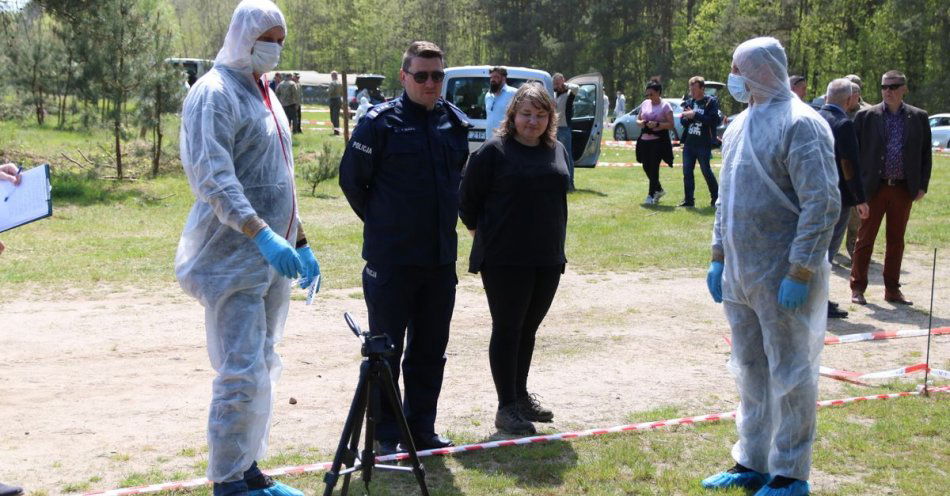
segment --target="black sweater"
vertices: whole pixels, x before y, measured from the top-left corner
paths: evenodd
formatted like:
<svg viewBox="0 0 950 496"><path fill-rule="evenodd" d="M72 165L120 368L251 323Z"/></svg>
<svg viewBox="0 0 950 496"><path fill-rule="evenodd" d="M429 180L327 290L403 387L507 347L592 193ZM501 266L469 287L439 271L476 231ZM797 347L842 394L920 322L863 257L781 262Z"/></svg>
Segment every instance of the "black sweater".
<svg viewBox="0 0 950 496"><path fill-rule="evenodd" d="M492 137L471 155L464 171L460 189L460 219L470 229L477 229L471 253L469 271L476 273L483 267L508 266L540 266L563 265L566 261L564 249L567 219L567 193L570 181L567 153L563 146L556 142L554 148L543 144L532 147L526 146L511 138Z"/></svg>

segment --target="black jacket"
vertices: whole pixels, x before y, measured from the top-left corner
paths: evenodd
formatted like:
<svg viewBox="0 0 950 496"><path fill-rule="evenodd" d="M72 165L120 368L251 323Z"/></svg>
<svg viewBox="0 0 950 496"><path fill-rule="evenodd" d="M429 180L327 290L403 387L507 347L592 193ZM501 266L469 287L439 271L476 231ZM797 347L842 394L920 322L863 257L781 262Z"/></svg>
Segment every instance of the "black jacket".
<svg viewBox="0 0 950 496"><path fill-rule="evenodd" d="M467 228L477 230L470 258L469 272L477 273L482 267L515 266L552 266L566 264L564 247L568 212L566 196L570 181L568 169L569 159L563 145L556 141L553 148L543 144L532 147L522 145L514 139L495 136L486 141L469 159L460 188L460 218Z"/></svg>
<svg viewBox="0 0 950 496"><path fill-rule="evenodd" d="M932 164L931 132L926 111L903 103L904 129L903 163L907 189L912 196L916 196L920 190L927 191L931 174ZM886 106L883 102L860 111L856 114L854 122L860 151L860 159L862 166L862 180L865 194L869 198L876 194L884 169L886 147L883 114Z"/></svg>
<svg viewBox="0 0 950 496"><path fill-rule="evenodd" d="M364 222L363 258L368 262L384 265L434 266L452 263L457 259L457 234L458 191L462 169L468 156L467 131L471 126L465 114L456 107L440 98L432 112L413 102L404 94L400 98L375 106L359 123L346 147L340 166L339 184L353 210Z"/></svg>
<svg viewBox="0 0 950 496"><path fill-rule="evenodd" d="M842 207L848 207L867 202L865 196L861 179L861 172L858 145L853 123L844 111L836 106L824 105L820 111L821 116L829 123L834 139L835 158L839 179L838 185L840 190Z"/></svg>

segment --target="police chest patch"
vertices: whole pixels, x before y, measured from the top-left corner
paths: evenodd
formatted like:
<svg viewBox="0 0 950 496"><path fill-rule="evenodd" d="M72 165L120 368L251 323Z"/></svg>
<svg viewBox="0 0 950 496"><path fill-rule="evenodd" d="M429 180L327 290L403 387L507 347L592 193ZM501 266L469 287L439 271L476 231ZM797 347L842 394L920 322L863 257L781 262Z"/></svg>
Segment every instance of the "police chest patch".
<svg viewBox="0 0 950 496"><path fill-rule="evenodd" d="M372 154L372 147L363 144L355 141L352 141L352 147L367 154Z"/></svg>
<svg viewBox="0 0 950 496"><path fill-rule="evenodd" d="M415 127L399 127L397 128L393 128L393 131L400 134L405 133L409 133L414 132L418 129Z"/></svg>

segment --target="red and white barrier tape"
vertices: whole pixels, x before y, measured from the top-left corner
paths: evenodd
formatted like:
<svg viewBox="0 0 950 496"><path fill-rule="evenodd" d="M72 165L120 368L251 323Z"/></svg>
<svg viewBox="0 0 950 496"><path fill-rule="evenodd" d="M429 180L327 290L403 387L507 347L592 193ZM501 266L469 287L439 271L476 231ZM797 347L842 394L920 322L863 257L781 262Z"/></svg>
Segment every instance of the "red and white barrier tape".
<svg viewBox="0 0 950 496"><path fill-rule="evenodd" d="M418 452L419 457L456 454L510 446L527 445L555 441L561 441L613 433L651 430L678 425L689 425L706 422L735 419L736 411L723 413L672 419L659 421L622 425L614 427L562 433L486 442L442 449L427 450ZM202 486L208 483L207 479L202 478L179 482L169 482L136 487L116 489L105 491L85 493L85 496L124 496L192 488ZM881 400L920 395L920 391L872 395L816 402L819 408L873 400ZM332 462L278 468L264 471L268 476L295 475L330 470ZM408 454L401 453L393 455L376 457L376 463L407 460ZM929 388L929 392L950 392L950 386Z"/></svg>
<svg viewBox="0 0 950 496"><path fill-rule="evenodd" d="M928 330L924 329L905 329L907 330L889 331L880 331L856 334L852 334L839 336L830 336L825 338L825 344L839 344L889 339L926 336L928 335ZM950 334L950 327L934 328L930 334L937 335Z"/></svg>
<svg viewBox="0 0 950 496"><path fill-rule="evenodd" d="M950 371L939 369L935 369L931 367L930 370L930 374L936 376L947 379L950 379Z"/></svg>

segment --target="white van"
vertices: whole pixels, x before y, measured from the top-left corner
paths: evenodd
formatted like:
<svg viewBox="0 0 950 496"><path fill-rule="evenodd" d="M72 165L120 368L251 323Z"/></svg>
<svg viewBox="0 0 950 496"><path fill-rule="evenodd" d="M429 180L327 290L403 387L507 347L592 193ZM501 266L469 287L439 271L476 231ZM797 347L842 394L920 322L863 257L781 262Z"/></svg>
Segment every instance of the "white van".
<svg viewBox="0 0 950 496"><path fill-rule="evenodd" d="M603 78L598 72L570 78L569 82L578 85L580 89L574 100L572 123L572 147L576 167L594 167L599 157L605 111L603 100ZM470 129L468 138L470 151L476 150L486 139L486 113L484 101L489 88L489 72L492 66L467 66L447 68L442 91L443 98L457 106L465 112L474 127ZM550 74L541 70L526 68L505 66L508 73L507 84L516 88L529 81L541 83L553 97L553 84Z"/></svg>

